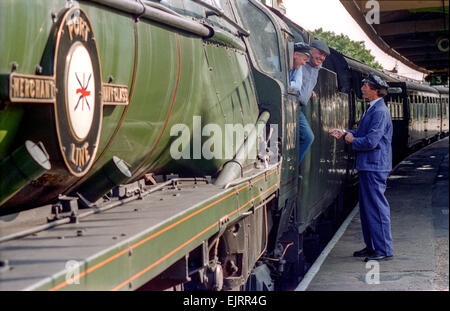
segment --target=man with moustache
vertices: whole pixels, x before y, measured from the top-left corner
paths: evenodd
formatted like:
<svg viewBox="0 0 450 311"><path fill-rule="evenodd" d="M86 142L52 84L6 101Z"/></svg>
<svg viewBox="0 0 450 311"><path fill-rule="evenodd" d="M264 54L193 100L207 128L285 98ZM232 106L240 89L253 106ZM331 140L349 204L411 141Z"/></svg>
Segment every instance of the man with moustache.
<svg viewBox="0 0 450 311"><path fill-rule="evenodd" d="M393 257L392 239L390 221L390 208L385 196L386 182L389 174L392 169L392 150L391 146L393 129L392 122L389 110L384 101L383 97L387 95L388 84L374 73L370 73L368 77L362 80L363 85L361 89L363 98L370 100L370 106L363 116L356 130L346 130L332 129L329 134L338 139L345 137L345 142L351 145L356 154L356 167L359 177L359 201L361 224L366 247L359 251L354 252L353 257L366 257L364 261L375 260L385 260Z"/></svg>

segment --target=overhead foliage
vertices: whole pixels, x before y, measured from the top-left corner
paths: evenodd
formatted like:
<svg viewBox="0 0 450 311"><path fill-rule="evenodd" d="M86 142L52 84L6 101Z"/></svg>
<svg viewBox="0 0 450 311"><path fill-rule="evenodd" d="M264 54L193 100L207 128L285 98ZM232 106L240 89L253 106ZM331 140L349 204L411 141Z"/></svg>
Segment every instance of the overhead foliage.
<svg viewBox="0 0 450 311"><path fill-rule="evenodd" d="M324 31L320 28L313 31L312 34L316 37L324 41L331 47L341 53L348 56L363 62L369 65L378 69L382 69L382 67L375 59L375 58L365 46L364 41L355 41L351 40L348 36L343 34L337 35L333 32L329 31Z"/></svg>

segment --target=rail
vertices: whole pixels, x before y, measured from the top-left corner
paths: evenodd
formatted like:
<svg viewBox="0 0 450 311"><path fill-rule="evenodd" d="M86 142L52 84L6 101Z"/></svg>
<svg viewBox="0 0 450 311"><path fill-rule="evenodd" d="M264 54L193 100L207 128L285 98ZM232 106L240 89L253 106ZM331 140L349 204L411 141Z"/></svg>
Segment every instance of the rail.
<svg viewBox="0 0 450 311"><path fill-rule="evenodd" d="M147 1L143 2L142 1L120 0L89 0L92 2L114 8L127 13L133 14L138 17L142 17L173 27L195 34L202 37L210 37L212 34L212 30L206 26L198 22L188 19L172 10L169 9L155 3L151 4Z"/></svg>
<svg viewBox="0 0 450 311"><path fill-rule="evenodd" d="M238 31L239 35L242 35L247 37L250 36L250 32L228 17L222 9L219 9L209 4L202 0L190 0L210 10L215 13L215 14L229 23L235 27Z"/></svg>

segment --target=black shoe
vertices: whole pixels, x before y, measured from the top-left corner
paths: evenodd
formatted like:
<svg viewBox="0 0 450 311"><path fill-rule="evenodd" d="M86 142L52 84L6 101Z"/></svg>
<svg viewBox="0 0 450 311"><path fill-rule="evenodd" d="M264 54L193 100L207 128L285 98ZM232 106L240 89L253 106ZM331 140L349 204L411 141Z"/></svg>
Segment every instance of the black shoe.
<svg viewBox="0 0 450 311"><path fill-rule="evenodd" d="M374 254L365 258L364 261L367 262L373 260L377 261L388 260L392 259L393 256L387 256L376 253L374 253Z"/></svg>
<svg viewBox="0 0 450 311"><path fill-rule="evenodd" d="M374 250L369 250L367 247L359 251L354 252L353 255L355 257L364 257L371 256L376 253L375 252Z"/></svg>

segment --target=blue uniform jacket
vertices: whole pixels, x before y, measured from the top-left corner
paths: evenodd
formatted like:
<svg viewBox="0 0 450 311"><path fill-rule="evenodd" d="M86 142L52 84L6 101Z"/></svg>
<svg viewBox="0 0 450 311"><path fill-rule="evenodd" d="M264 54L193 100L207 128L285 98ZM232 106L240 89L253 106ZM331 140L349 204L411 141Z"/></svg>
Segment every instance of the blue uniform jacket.
<svg viewBox="0 0 450 311"><path fill-rule="evenodd" d="M360 171L369 171L390 172L392 169L392 149L391 145L393 129L391 117L389 110L385 104L383 97L371 106L362 118L358 127L356 130L349 130L355 137L352 144L353 149L356 153L356 169Z"/></svg>

